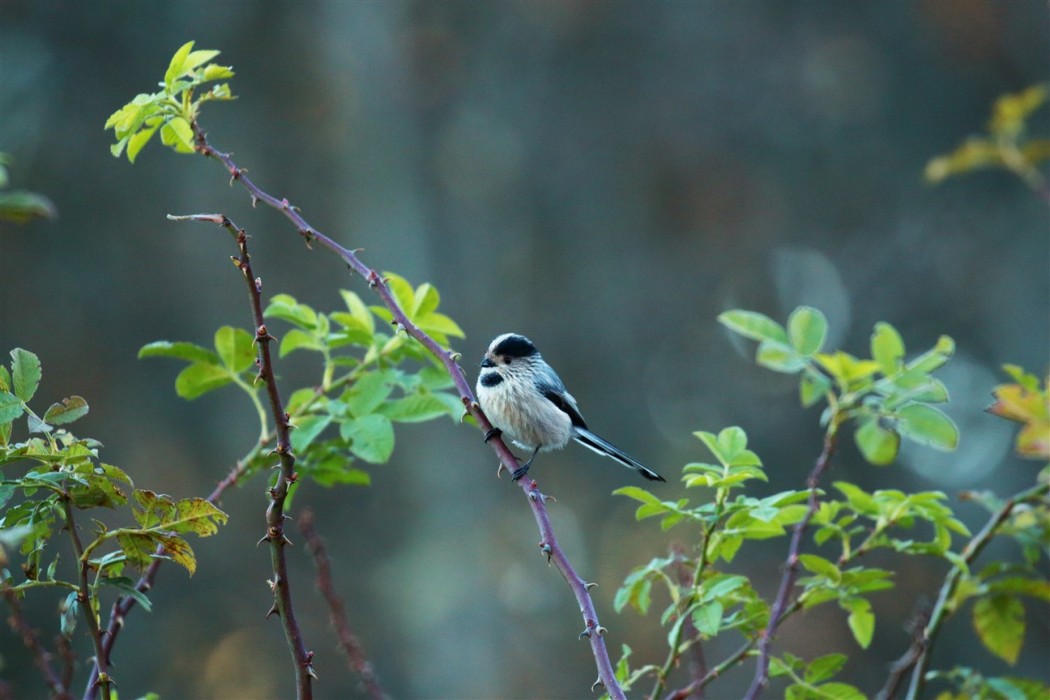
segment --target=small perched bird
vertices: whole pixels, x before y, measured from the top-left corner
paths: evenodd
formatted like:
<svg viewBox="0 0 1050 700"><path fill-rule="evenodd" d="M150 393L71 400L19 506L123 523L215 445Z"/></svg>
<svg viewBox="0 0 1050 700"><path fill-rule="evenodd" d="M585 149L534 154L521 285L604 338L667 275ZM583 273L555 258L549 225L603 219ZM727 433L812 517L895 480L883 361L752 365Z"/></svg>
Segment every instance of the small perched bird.
<svg viewBox="0 0 1050 700"><path fill-rule="evenodd" d="M526 337L513 333L505 333L495 338L491 343L483 360L476 389L480 406L494 427L485 437L485 442L500 434L507 434L518 446L533 451L528 461L512 474L515 481L525 475L538 452L564 448L571 438L601 455L607 456L636 471L648 480L665 481L662 477L588 429L574 399L557 374L543 359L533 343Z"/></svg>

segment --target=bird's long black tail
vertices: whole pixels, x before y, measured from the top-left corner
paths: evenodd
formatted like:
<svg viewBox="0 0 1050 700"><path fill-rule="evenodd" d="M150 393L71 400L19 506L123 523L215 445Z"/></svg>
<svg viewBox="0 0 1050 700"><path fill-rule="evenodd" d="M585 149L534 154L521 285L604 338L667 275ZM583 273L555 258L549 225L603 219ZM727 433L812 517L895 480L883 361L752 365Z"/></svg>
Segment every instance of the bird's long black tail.
<svg viewBox="0 0 1050 700"><path fill-rule="evenodd" d="M598 453L609 457L632 469L636 470L646 479L656 481L666 481L663 477L645 466L615 446L586 428L575 427L573 437L579 443Z"/></svg>

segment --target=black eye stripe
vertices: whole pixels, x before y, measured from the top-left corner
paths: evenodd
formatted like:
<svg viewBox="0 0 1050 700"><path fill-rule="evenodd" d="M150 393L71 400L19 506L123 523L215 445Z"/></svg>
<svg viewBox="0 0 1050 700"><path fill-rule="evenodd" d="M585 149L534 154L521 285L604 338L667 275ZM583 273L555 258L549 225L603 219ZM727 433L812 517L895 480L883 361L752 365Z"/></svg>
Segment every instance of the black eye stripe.
<svg viewBox="0 0 1050 700"><path fill-rule="evenodd" d="M503 377L495 371L481 376L480 382L483 386L491 388L498 385L503 381Z"/></svg>

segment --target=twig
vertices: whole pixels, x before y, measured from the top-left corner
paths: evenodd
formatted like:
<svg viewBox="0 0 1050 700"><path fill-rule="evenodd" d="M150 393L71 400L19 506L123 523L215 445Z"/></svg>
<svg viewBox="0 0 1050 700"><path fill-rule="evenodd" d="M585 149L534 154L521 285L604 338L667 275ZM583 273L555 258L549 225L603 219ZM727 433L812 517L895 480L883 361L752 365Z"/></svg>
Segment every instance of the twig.
<svg viewBox="0 0 1050 700"><path fill-rule="evenodd" d="M133 596L119 596L113 604L106 630L103 634L102 655L108 665L118 633L123 629L125 618L137 601ZM246 471L249 460L243 460L237 464L225 478L218 483L206 500L214 505L219 502L223 493L237 482ZM135 588L139 593L145 594L153 587L158 571L163 563L164 547L158 547L155 558L136 583ZM94 700L97 690L98 666L95 665L89 678L87 688L84 695L85 700Z"/></svg>
<svg viewBox="0 0 1050 700"><path fill-rule="evenodd" d="M935 640L943 624L950 615L949 604L964 571L957 563L946 576L928 622L922 630L918 644L921 649L912 669L907 696L908 700L913 700L921 695L925 682L925 677L930 661L930 654ZM1011 497L991 517L979 533L973 537L963 550L960 556L967 566L977 558L1018 504L1035 501L1045 497L1050 491L1050 483L1040 483Z"/></svg>
<svg viewBox="0 0 1050 700"><path fill-rule="evenodd" d="M24 644L31 653L35 664L39 669L52 693L55 700L71 700L72 697L68 690L68 680L61 678L51 664L52 656L42 645L36 633L29 625L24 616L17 594L9 588L2 592L10 611L7 621L12 630L21 637Z"/></svg>
<svg viewBox="0 0 1050 700"><path fill-rule="evenodd" d="M397 328L418 341L444 365L467 411L474 416L481 430L486 433L493 427L477 403L467 379L457 362L459 354L444 348L409 319L394 297L385 279L362 262L354 252L340 245L310 225L287 199L278 199L259 188L233 160L230 154L216 150L209 143L203 130L195 121L192 125L197 151L222 163L231 177L231 182L239 182L248 192L254 204L261 202L281 212L294 226L307 243L315 241L342 259L349 269L362 277L390 311ZM586 629L601 630L586 586L558 547L542 497L534 480L521 479L517 483L528 498L542 538L541 544L550 545L551 556L573 591L581 610ZM613 667L601 635L591 633L590 641L601 681L613 700L624 697L613 672ZM488 440L504 466L512 472L520 466L513 454L500 438Z"/></svg>
<svg viewBox="0 0 1050 700"><path fill-rule="evenodd" d="M87 624L96 654L95 666L97 673L96 682L89 687L89 692L93 692L91 688L100 687L102 700L109 700L111 696L111 688L112 680L107 673L108 663L105 657L102 635L89 592L89 561L84 559L84 550L74 518L72 499L64 494L61 498L65 516L65 525L70 534L78 564L80 583L76 598Z"/></svg>
<svg viewBox="0 0 1050 700"><path fill-rule="evenodd" d="M387 697L380 684L372 665L368 660L359 640L350 627L342 600L336 592L332 583L330 562L323 543L314 526L314 515L311 509L305 509L298 518L298 526L306 540L306 545L313 556L317 572L316 584L329 608L329 617L348 662L350 669L359 675L368 694L375 700L382 700Z"/></svg>
<svg viewBox="0 0 1050 700"><path fill-rule="evenodd" d="M912 635L912 641L907 651L890 666L890 670L885 684L876 696L876 700L891 700L895 698L900 687L922 653L923 645L923 632L929 621L929 610L919 610L908 626Z"/></svg>
<svg viewBox="0 0 1050 700"><path fill-rule="evenodd" d="M817 486L821 476L830 466L830 461L836 445L838 418L833 416L826 432L823 448L807 481L809 489L808 507L801 520L795 525L784 570L777 595L770 612L769 620L765 629L760 635L758 646L758 659L753 680L746 695L746 700L753 700L759 696L768 683L768 671L770 659L769 649L777 629L786 615L790 605L788 600L798 575L800 551L805 530L819 508Z"/></svg>
<svg viewBox="0 0 1050 700"><path fill-rule="evenodd" d="M314 653L306 648L293 606L285 547L291 543L285 533L284 505L291 487L297 480L289 433L290 417L284 408L276 382L270 351L270 341L274 339L268 332L264 321L261 298L262 280L254 276L247 247L247 234L224 216L218 222L235 237L241 256L234 260L246 279L259 350L257 379L265 383L277 437L274 451L280 460L280 471L275 484L269 490L271 502L266 511L267 530L260 542L269 542L274 577L270 582L275 601L266 617L276 613L280 616L293 660L297 682L297 699L310 700L312 696L312 681L317 678L312 662Z"/></svg>

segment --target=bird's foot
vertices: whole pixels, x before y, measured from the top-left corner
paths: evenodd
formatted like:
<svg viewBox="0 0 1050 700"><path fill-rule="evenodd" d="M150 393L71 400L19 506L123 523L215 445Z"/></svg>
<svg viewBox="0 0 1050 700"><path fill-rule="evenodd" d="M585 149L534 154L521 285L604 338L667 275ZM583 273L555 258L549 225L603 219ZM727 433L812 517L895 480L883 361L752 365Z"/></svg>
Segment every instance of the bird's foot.
<svg viewBox="0 0 1050 700"><path fill-rule="evenodd" d="M527 474L531 463L526 463L526 464L517 469L512 472L512 481L518 481Z"/></svg>
<svg viewBox="0 0 1050 700"><path fill-rule="evenodd" d="M484 442L487 443L491 440L502 435L502 431L498 428L494 427L487 431L484 437Z"/></svg>

